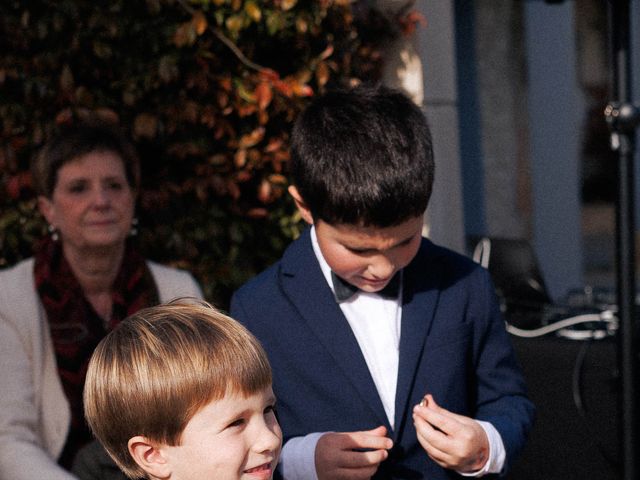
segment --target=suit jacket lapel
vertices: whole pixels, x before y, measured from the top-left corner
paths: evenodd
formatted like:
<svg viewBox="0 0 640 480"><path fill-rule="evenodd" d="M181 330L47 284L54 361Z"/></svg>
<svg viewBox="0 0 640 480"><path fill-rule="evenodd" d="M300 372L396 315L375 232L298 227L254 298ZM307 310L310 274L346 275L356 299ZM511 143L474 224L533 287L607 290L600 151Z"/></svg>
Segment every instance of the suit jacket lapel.
<svg viewBox="0 0 640 480"><path fill-rule="evenodd" d="M297 309L307 328L311 329L320 342L358 392L363 403L368 405L380 423L389 427L389 423L374 383L355 337L347 321L337 303L323 275L312 248L309 229L286 251L281 264L280 279L282 290Z"/></svg>
<svg viewBox="0 0 640 480"><path fill-rule="evenodd" d="M414 260L405 270L403 276L403 299L399 356L399 365L396 392L395 417L396 430L393 437L402 434L399 430L404 423L406 416L411 413L412 405L408 405L415 380L415 376L424 353L423 349L437 305L440 291L439 282L438 263L434 255L431 242L424 240L423 246Z"/></svg>

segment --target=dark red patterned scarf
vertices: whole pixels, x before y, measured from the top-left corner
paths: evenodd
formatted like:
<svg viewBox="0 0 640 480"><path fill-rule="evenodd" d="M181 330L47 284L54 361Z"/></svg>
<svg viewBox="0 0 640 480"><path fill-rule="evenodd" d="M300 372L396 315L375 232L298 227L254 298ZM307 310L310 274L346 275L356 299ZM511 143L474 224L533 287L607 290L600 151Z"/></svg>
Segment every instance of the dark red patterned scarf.
<svg viewBox="0 0 640 480"><path fill-rule="evenodd" d="M35 256L34 275L37 290L49 323L59 373L65 393L70 403L72 416L71 427L64 450L59 462L64 468L69 468L78 449L92 438L83 416L82 394L88 363L95 348L101 339L127 316L141 309L159 303L157 288L145 260L129 243L126 247L121 268L114 282L112 293L112 315L108 323L99 316L85 297L81 288L63 254L60 243L47 239L40 246Z"/></svg>

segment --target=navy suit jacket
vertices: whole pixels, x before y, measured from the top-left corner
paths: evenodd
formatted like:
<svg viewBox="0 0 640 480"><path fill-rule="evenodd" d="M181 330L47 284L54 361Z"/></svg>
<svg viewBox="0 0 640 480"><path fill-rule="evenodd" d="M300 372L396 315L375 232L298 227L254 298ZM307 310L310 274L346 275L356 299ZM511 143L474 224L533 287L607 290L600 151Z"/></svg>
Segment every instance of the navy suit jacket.
<svg viewBox="0 0 640 480"><path fill-rule="evenodd" d="M257 336L267 351L274 373L274 391L278 400L278 416L286 439L314 432L368 430L384 424L395 444L374 478L395 479L442 479L459 477L454 472L443 469L429 458L417 440L411 409L429 392L442 407L454 412L492 423L500 434L505 445L508 465L522 448L533 421L534 409L526 395L524 382L507 335L488 272L467 258L423 240L417 255L404 270L400 348L395 411L395 429L391 431L383 406L359 346L323 275L312 248L309 229L289 246L281 260L239 289L232 298L231 314Z"/></svg>

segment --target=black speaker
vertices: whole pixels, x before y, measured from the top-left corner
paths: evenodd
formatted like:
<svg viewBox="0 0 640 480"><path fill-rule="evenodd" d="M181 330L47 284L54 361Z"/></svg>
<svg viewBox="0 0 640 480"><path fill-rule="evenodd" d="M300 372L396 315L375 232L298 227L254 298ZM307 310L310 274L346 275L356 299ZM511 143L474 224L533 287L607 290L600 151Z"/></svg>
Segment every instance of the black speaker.
<svg viewBox="0 0 640 480"><path fill-rule="evenodd" d="M543 321L545 309L553 303L548 292L533 249L529 242L524 239L519 239L488 237L483 237L475 240L474 259L485 266L489 271L501 301L503 312L509 323L522 328L534 328L540 326Z"/></svg>

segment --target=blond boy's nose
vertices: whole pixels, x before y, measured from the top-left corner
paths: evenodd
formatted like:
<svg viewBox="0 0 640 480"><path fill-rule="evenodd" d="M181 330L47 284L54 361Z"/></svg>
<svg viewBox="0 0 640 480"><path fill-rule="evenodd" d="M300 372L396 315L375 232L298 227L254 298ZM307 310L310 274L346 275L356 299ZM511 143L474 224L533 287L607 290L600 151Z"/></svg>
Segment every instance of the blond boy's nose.
<svg viewBox="0 0 640 480"><path fill-rule="evenodd" d="M261 430L256 438L255 449L260 452L275 451L279 449L281 442L281 437L282 436L278 435L279 429L274 429L267 425L265 425Z"/></svg>

